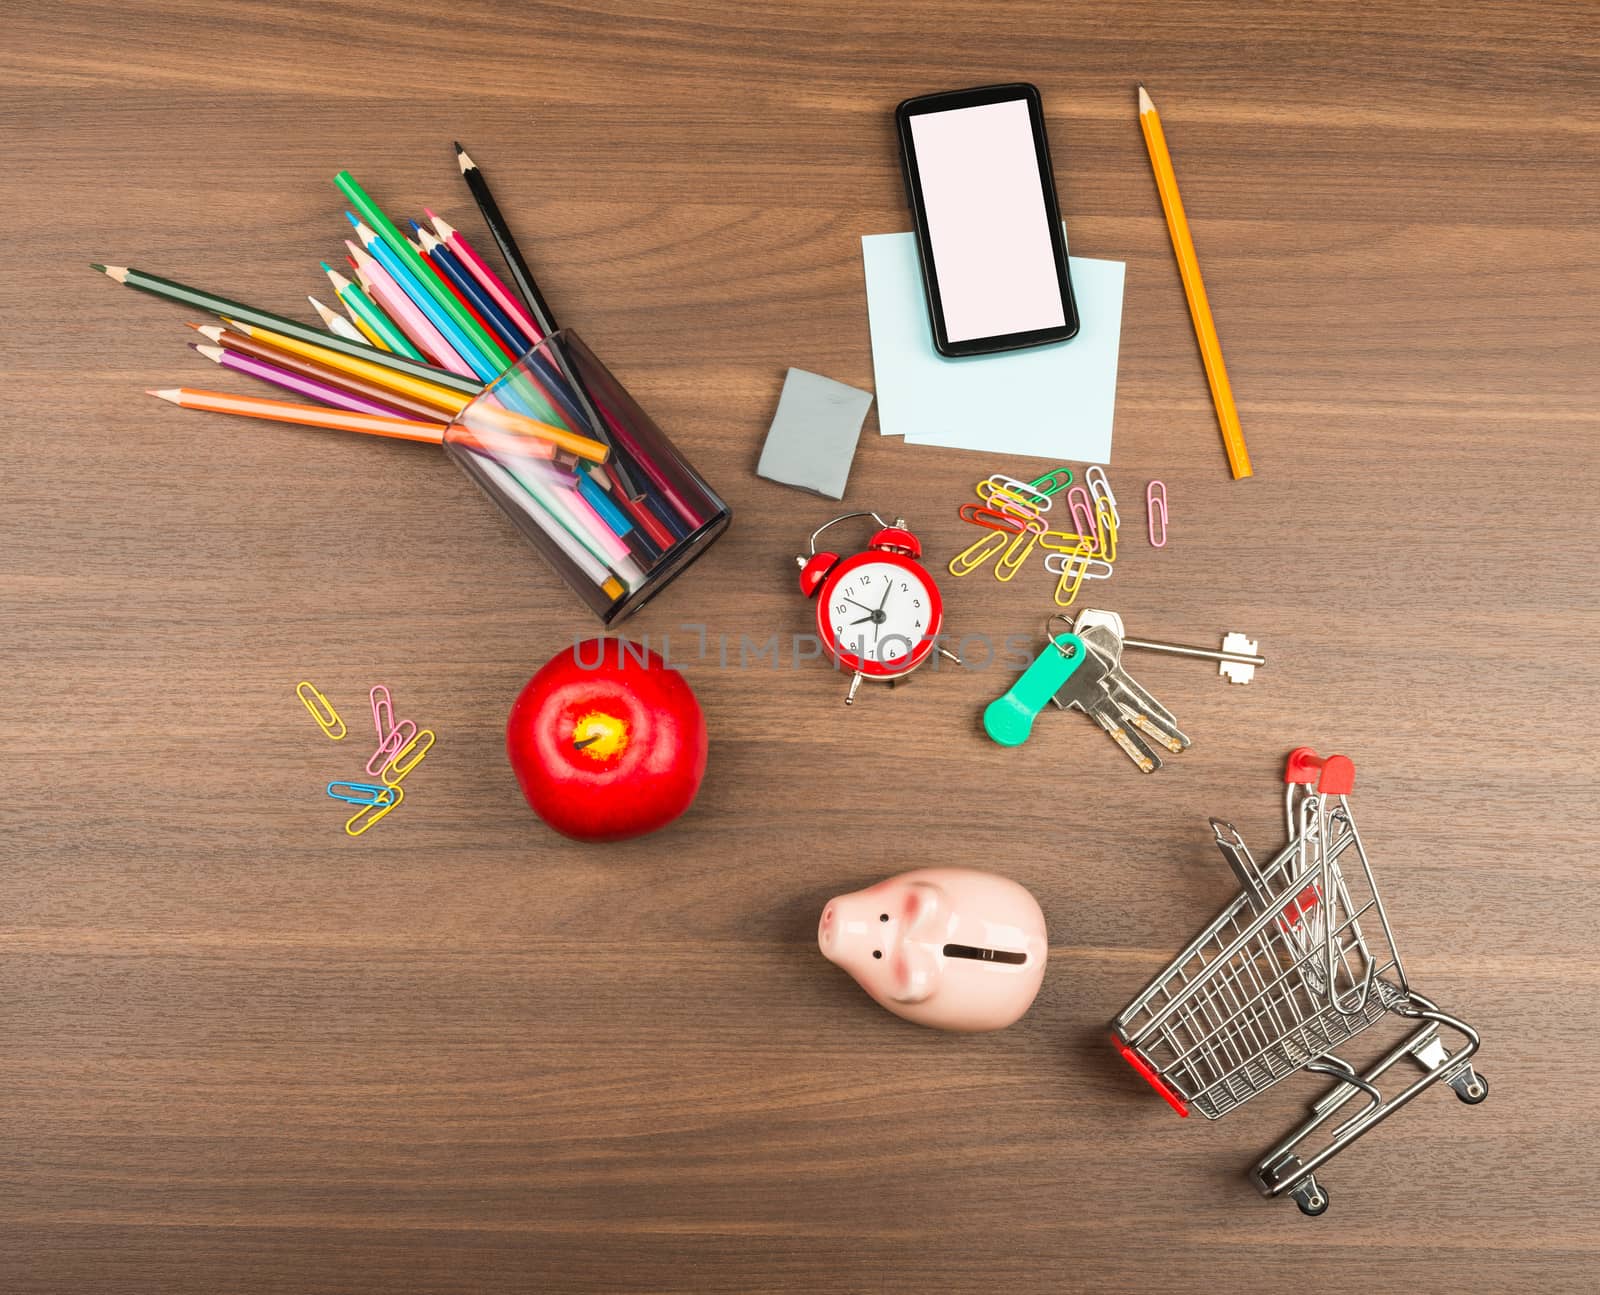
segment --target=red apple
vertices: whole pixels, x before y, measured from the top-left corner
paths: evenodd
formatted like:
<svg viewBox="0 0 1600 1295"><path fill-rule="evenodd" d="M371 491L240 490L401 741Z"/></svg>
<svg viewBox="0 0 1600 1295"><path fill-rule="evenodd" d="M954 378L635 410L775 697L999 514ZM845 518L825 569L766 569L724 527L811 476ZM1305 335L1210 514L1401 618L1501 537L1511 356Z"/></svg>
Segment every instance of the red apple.
<svg viewBox="0 0 1600 1295"><path fill-rule="evenodd" d="M581 841L616 841L653 832L678 818L695 799L707 764L707 734L703 714L688 681L655 653L623 640L593 638L557 654L534 675L513 704L507 723L507 754L525 797L537 815L558 832Z"/></svg>

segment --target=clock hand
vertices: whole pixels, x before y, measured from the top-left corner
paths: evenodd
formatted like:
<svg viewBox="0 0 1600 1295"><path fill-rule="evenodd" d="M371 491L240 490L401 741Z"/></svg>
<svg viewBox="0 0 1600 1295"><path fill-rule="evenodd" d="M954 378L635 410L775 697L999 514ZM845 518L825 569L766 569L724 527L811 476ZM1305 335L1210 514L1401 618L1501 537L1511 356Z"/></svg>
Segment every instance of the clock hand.
<svg viewBox="0 0 1600 1295"><path fill-rule="evenodd" d="M861 618L849 623L853 626L868 622L874 619L874 614L870 613L868 617Z"/></svg>
<svg viewBox="0 0 1600 1295"><path fill-rule="evenodd" d="M847 596L841 595L844 601L851 603L861 609L870 611L871 609L865 605Z"/></svg>
<svg viewBox="0 0 1600 1295"><path fill-rule="evenodd" d="M882 599L877 610L882 611L892 590L893 581L893 577L891 576L886 578L886 588Z"/></svg>

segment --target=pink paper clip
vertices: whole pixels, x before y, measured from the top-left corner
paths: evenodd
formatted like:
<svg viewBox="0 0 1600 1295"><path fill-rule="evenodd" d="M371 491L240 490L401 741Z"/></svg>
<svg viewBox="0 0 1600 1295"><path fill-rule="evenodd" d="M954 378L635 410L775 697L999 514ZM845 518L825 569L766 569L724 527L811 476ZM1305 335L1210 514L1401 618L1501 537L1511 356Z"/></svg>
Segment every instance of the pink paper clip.
<svg viewBox="0 0 1600 1295"><path fill-rule="evenodd" d="M1151 546L1155 548L1164 548L1168 538L1168 512L1166 487L1161 480L1153 480L1148 484L1146 493L1147 511L1147 528Z"/></svg>
<svg viewBox="0 0 1600 1295"><path fill-rule="evenodd" d="M377 750L367 763L366 771L369 775L376 776L385 769L393 758L417 733L417 726L411 720L402 720L397 724L388 737L381 742Z"/></svg>
<svg viewBox="0 0 1600 1295"><path fill-rule="evenodd" d="M369 694L373 718L378 739L381 744L391 736L396 727L390 692L385 685L380 684L373 687Z"/></svg>
<svg viewBox="0 0 1600 1295"><path fill-rule="evenodd" d="M1100 534L1096 510L1088 491L1081 485L1074 485L1067 492L1067 499L1072 522L1072 530L1080 535L1093 541L1093 552L1098 552L1101 547Z"/></svg>

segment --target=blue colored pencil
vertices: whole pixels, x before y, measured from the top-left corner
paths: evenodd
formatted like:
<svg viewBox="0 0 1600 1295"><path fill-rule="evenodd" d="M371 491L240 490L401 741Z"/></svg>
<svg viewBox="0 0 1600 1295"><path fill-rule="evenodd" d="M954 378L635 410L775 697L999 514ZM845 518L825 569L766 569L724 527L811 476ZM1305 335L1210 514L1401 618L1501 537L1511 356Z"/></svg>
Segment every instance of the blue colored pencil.
<svg viewBox="0 0 1600 1295"><path fill-rule="evenodd" d="M425 258L465 297L491 327L500 340L514 355L522 356L533 343L484 289L452 250L429 230L413 220L410 226L423 246Z"/></svg>
<svg viewBox="0 0 1600 1295"><path fill-rule="evenodd" d="M437 303L401 258L381 239L352 213L347 215L366 251L386 270L399 286L442 335L465 364L486 383L495 380L506 366L494 364Z"/></svg>

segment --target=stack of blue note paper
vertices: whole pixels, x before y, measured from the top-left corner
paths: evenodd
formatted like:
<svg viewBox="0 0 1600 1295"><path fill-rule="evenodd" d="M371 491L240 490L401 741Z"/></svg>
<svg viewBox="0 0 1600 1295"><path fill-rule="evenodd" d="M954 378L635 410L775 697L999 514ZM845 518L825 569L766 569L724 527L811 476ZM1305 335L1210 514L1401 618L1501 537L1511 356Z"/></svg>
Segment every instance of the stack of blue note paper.
<svg viewBox="0 0 1600 1295"><path fill-rule="evenodd" d="M1066 462L1110 462L1125 267L1123 262L1069 257L1070 271L1080 318L1080 333L1070 341L1018 351L959 358L943 358L934 347L914 234L865 235L862 241L881 434L903 436L907 442Z"/></svg>

